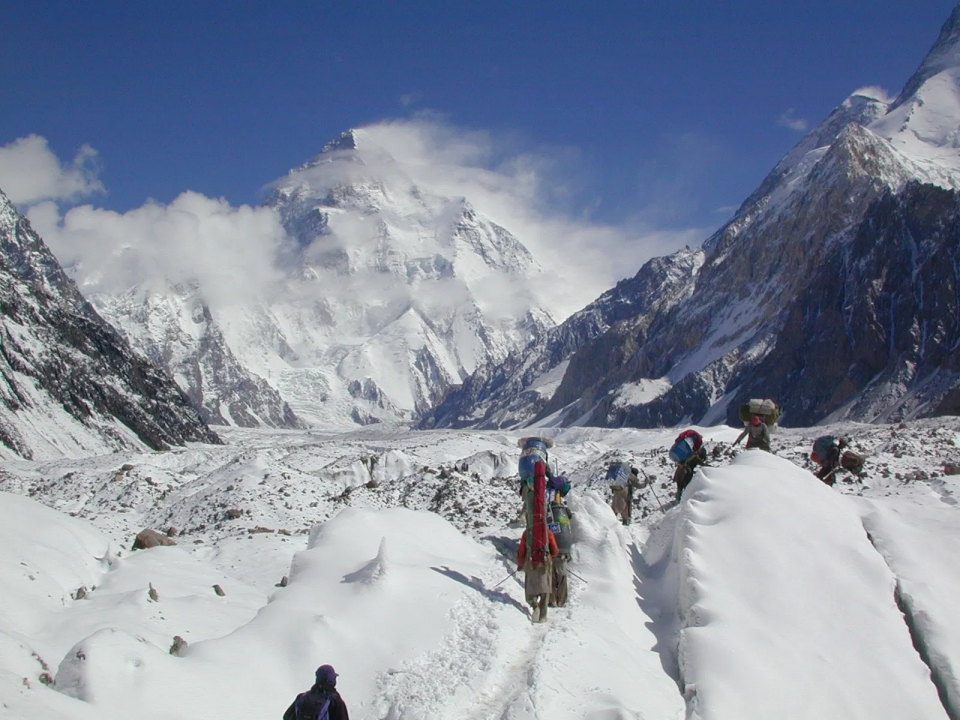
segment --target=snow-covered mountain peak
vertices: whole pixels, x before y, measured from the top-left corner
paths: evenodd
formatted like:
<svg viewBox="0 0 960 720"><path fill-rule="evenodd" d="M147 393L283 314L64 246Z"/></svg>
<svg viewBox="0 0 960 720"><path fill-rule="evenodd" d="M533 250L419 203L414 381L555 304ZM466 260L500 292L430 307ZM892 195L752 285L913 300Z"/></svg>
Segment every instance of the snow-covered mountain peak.
<svg viewBox="0 0 960 720"><path fill-rule="evenodd" d="M902 92L893 104L891 109L895 109L911 101L923 84L931 78L945 70L960 67L960 4L958 4L942 27L938 38L918 69L905 85Z"/></svg>
<svg viewBox="0 0 960 720"><path fill-rule="evenodd" d="M773 175L781 175L789 172L799 164L810 151L832 144L845 128L854 123L860 125L867 126L888 112L889 104L882 99L875 97L865 88L854 93L846 99L822 122L802 139L776 166Z"/></svg>
<svg viewBox="0 0 960 720"><path fill-rule="evenodd" d="M938 39L919 68L910 79L886 115L872 123L870 128L921 167L921 180L947 188L959 186L954 176L960 175L960 129L956 123L960 113L960 6L958 6L944 25Z"/></svg>

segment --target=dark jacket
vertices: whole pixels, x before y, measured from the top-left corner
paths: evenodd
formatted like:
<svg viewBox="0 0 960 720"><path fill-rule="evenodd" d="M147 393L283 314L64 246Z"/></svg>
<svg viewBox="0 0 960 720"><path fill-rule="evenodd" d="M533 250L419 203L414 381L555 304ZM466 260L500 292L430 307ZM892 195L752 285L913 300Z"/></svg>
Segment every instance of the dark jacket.
<svg viewBox="0 0 960 720"><path fill-rule="evenodd" d="M299 695L283 715L283 720L316 720L328 698L330 702L328 709L328 720L349 720L348 712L345 704L335 689L331 686L315 684L309 691Z"/></svg>

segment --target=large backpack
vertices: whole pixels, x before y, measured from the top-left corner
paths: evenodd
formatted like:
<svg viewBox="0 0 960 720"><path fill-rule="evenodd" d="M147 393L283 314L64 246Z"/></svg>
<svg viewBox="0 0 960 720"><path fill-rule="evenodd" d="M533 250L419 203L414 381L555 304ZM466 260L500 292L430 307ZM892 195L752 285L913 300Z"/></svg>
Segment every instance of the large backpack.
<svg viewBox="0 0 960 720"><path fill-rule="evenodd" d="M546 464L542 462L536 462L531 498L531 527L532 533L531 558L534 565L540 565L544 563L549 554L549 548L547 524L546 482Z"/></svg>
<svg viewBox="0 0 960 720"><path fill-rule="evenodd" d="M769 399L750 399L748 402L740 406L739 413L739 417L744 424L748 424L753 416L757 415L761 417L767 426L773 426L778 422L780 415L780 406L775 400Z"/></svg>
<svg viewBox="0 0 960 720"><path fill-rule="evenodd" d="M863 470L865 462L865 456L854 451L850 450L845 450L842 454L840 461L841 467L851 472L859 475Z"/></svg>
<svg viewBox="0 0 960 720"><path fill-rule="evenodd" d="M828 435L817 438L814 443L810 458L819 465L823 465L825 463L830 451L833 446L838 444L837 438L833 436Z"/></svg>
<svg viewBox="0 0 960 720"><path fill-rule="evenodd" d="M560 554L567 556L571 555L573 541L571 523L571 517L568 508L563 504L559 502L552 502L549 506L549 514L547 527L555 536Z"/></svg>
<svg viewBox="0 0 960 720"><path fill-rule="evenodd" d="M535 474L535 467L538 462L548 463L548 448L552 447L554 442L550 438L528 437L519 439L518 444L522 449L518 464L518 472L521 479L531 481Z"/></svg>
<svg viewBox="0 0 960 720"><path fill-rule="evenodd" d="M703 441L702 435L693 430L686 430L677 437L674 444L669 451L669 458L676 463L683 463L687 460L702 447Z"/></svg>
<svg viewBox="0 0 960 720"><path fill-rule="evenodd" d="M630 463L617 461L610 464L607 471L605 478L611 487L627 487L629 480L631 467Z"/></svg>

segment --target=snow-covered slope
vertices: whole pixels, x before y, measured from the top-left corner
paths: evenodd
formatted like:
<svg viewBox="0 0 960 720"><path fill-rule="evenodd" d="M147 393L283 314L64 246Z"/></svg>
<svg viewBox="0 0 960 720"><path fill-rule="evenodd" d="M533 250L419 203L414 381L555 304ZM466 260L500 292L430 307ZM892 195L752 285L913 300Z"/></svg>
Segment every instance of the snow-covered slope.
<svg viewBox="0 0 960 720"><path fill-rule="evenodd" d="M146 446L159 449L188 441L219 442L163 371L131 348L92 308L30 225L0 191L0 373L3 379L0 395L0 455L44 458Z"/></svg>
<svg viewBox="0 0 960 720"><path fill-rule="evenodd" d="M567 377L579 377L588 385L615 372L635 350L635 346L625 347L609 342L609 338L629 334L640 342L653 318L684 299L692 288L692 280L703 264L703 252L686 249L667 257L650 260L633 278L628 278L559 325L546 331L543 338L511 352L503 361L485 363L420 420L419 427L517 427L537 416L549 404L565 405L578 397L568 381L558 396L561 383ZM578 351L595 343L603 344L603 350L590 354L588 363L578 366Z"/></svg>
<svg viewBox="0 0 960 720"><path fill-rule="evenodd" d="M207 423L216 425L261 426L297 428L305 426L269 383L243 366L229 347L197 285L174 285L160 278L146 286L137 287L120 294L94 294L89 298L99 312L113 320L129 340L156 362L166 367Z"/></svg>
<svg viewBox="0 0 960 720"><path fill-rule="evenodd" d="M313 298L313 304L298 302L274 308L288 326L317 328L290 341L299 356L315 358L314 365L332 368L330 383L348 391L354 401L367 400L369 405L353 415L414 417L440 400L450 385L459 383L482 363L502 361L510 351L536 338L553 322L534 294L531 283L543 272L526 248L507 230L479 214L466 198L445 197L417 184L379 143L375 128L350 131L326 147L322 153L278 182L269 204L279 210L285 226L295 238L300 252L295 261L302 298Z"/></svg>
<svg viewBox="0 0 960 720"><path fill-rule="evenodd" d="M343 436L296 432L228 430L231 446L49 463L5 463L0 496L0 634L0 700L11 719L107 718L138 714L146 718L279 716L322 663L332 663L340 674L338 685L354 718L680 718L943 718L956 716L960 576L954 566L960 532L957 476L943 476L943 461L957 456L960 425L952 422L836 427L870 455L863 487L843 481L831 490L785 457L802 463L814 436L805 431L780 431L773 439L780 458L751 449L726 462L734 429L705 429L713 466L697 474L680 505L672 508L663 451L674 433L575 428L557 433L552 459L573 481L574 555L570 602L543 625L531 624L520 584L510 577L519 532L515 488L516 438L502 433L366 431ZM638 495L634 525L622 527L609 509L602 474L612 457L628 458L657 480ZM179 523L178 546L129 552L131 533L148 523L162 529L169 520ZM175 634L189 643L177 656L168 652Z"/></svg>
<svg viewBox="0 0 960 720"><path fill-rule="evenodd" d="M311 160L275 183L267 204L276 211L291 238L274 259L274 282L243 297L218 298L197 283L172 287L161 278L152 278L128 292L93 296L98 308L144 351L162 359L210 422L295 428L298 418L310 424L344 428L376 422L408 422L441 400L449 388L485 363L499 363L512 351L541 336L554 322L538 295L544 273L525 246L511 232L478 212L465 197L446 195L385 150L377 127L348 131Z"/></svg>
<svg viewBox="0 0 960 720"><path fill-rule="evenodd" d="M927 181L957 188L960 169L960 130L956 119L960 116L960 6L953 11L941 30L939 37L919 68L909 80L887 114L870 125L871 130L887 140L900 151L922 165L928 174Z"/></svg>
<svg viewBox="0 0 960 720"><path fill-rule="evenodd" d="M637 273L636 313L560 354L541 342L524 349L525 365L477 374L430 416L436 426L515 426L532 423L651 427L693 421L709 424L725 419L737 423L737 407L751 397L777 397L784 409L783 423L805 426L828 419L888 420L957 412L960 407L960 325L956 309L960 292L960 157L957 129L960 119L959 8L950 16L936 45L896 102L890 104L869 88L854 94L788 153L740 208L732 220L704 243L695 271L685 274L679 287L674 276L662 274L662 288L641 286L639 279L656 275L654 264L669 264L672 258L657 258ZM546 402L520 404L497 393L504 386L525 397L544 384L551 389ZM644 299L652 295L676 300L653 307ZM528 367L542 368L553 374L530 373Z"/></svg>

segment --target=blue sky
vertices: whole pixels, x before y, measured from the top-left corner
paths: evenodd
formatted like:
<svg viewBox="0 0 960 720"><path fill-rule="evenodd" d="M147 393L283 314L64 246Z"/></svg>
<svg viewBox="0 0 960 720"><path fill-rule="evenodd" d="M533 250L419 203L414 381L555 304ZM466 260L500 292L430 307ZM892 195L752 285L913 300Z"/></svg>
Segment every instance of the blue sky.
<svg viewBox="0 0 960 720"><path fill-rule="evenodd" d="M0 146L35 133L66 163L84 144L94 148L104 192L90 202L122 213L152 198L167 204L186 189L235 204L260 202L263 186L311 157L342 130L384 120L428 116L461 131L488 131L501 158L530 153L550 158L553 176L567 191L549 199L568 213L606 223L671 229L716 226L755 188L780 157L801 137L800 126L815 124L857 87L879 85L895 95L926 54L955 3L951 0L900 2L808 0L804 3L752 2L477 2L357 3L59 2L2 0L0 43Z"/></svg>

